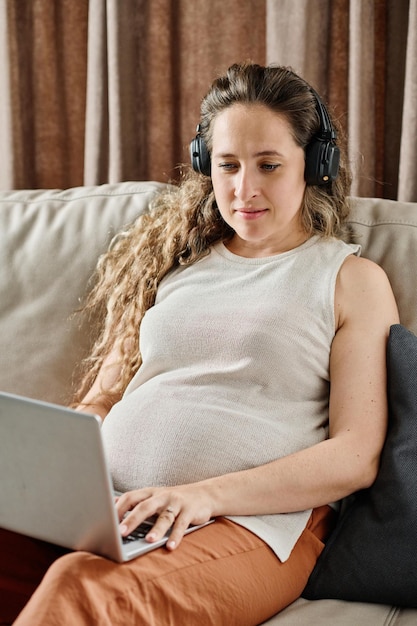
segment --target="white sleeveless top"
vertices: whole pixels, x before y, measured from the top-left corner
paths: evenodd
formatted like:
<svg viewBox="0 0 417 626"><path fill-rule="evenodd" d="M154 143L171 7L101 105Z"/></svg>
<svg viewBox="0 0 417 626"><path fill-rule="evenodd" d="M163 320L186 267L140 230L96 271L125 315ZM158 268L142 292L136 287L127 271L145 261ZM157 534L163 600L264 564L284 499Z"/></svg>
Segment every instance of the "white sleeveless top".
<svg viewBox="0 0 417 626"><path fill-rule="evenodd" d="M122 491L144 487L182 484L257 466L318 443L328 436L329 354L335 332L334 311L334 293L337 274L346 256L359 253L359 246L349 245L335 239L327 240L314 236L298 248L272 257L247 259L233 254L222 244L215 245L208 256L191 266L176 269L161 282L155 304L144 316L140 329L140 347L143 363L126 390L122 400L114 406L104 421L102 430L115 488ZM311 510L294 513L257 516L234 516L229 518L260 536L282 561L286 560L308 521Z"/></svg>

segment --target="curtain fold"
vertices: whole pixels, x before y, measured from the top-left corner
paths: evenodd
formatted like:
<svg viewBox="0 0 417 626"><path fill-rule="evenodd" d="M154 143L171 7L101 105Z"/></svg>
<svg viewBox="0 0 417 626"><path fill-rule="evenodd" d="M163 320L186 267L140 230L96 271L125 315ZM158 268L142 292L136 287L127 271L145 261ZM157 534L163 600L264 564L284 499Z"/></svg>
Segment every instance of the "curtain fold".
<svg viewBox="0 0 417 626"><path fill-rule="evenodd" d="M0 2L0 93L3 97L0 97L0 184L8 183L13 187L15 182L14 173L14 157L12 131L12 110L11 93L10 70L10 57L8 44L7 31L8 20L7 19L7 6L5 2Z"/></svg>
<svg viewBox="0 0 417 626"><path fill-rule="evenodd" d="M85 184L96 184L131 179L137 177L137 163L145 163L146 129L147 112L146 99L147 69L143 59L146 45L140 46L139 42L146 43L147 3L134 0L109 0L105 3L101 0L90 0L89 7L87 100L84 180Z"/></svg>
<svg viewBox="0 0 417 626"><path fill-rule="evenodd" d="M407 44L405 79L403 117L399 166L399 190L398 195L399 199L406 200L417 199L417 109L416 105L417 101L417 0L410 0L410 7L408 28L406 40Z"/></svg>
<svg viewBox="0 0 417 626"><path fill-rule="evenodd" d="M376 132L375 125L376 121L375 108L378 97L374 49L375 45L375 19L373 3L364 3L360 0L351 0L349 26L350 33L349 50L349 70L348 83L349 87L348 110L348 124L349 152L353 175L352 195L374 196L374 177L376 170L376 159L375 142Z"/></svg>
<svg viewBox="0 0 417 626"><path fill-rule="evenodd" d="M387 11L386 79L385 103L386 119L384 136L385 144L383 153L384 167L386 185L384 191L385 197L393 199L407 199L398 191L399 181L400 157L405 87L405 71L407 56L407 39L409 15L409 0L396 0L396 2L388 2Z"/></svg>
<svg viewBox="0 0 417 626"><path fill-rule="evenodd" d="M200 102L213 78L233 63L247 60L288 65L305 77L323 96L349 136L349 158L354 171L353 194L417 201L417 164L415 159L417 138L416 102L417 80L417 0L205 0L18 0L0 0L0 187L4 189L60 187L130 180L168 180L179 177L177 165L189 161L188 147L198 122Z"/></svg>
<svg viewBox="0 0 417 626"><path fill-rule="evenodd" d="M299 73L321 93L325 94L328 88L327 74L328 64L328 54L329 23L331 12L331 0L267 0L267 63L275 63L291 67L295 72Z"/></svg>
<svg viewBox="0 0 417 626"><path fill-rule="evenodd" d="M84 163L84 175L83 182L87 185L93 185L97 181L106 181L107 175L109 152L108 137L109 115L107 95L108 91L107 44L107 15L106 6L99 0L89 0L88 31L86 101Z"/></svg>

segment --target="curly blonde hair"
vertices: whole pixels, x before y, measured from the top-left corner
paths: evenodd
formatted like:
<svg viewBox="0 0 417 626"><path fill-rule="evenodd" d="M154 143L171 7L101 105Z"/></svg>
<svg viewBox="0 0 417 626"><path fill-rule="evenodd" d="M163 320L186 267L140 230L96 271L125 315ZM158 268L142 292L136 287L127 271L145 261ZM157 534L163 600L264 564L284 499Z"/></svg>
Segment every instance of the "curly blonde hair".
<svg viewBox="0 0 417 626"><path fill-rule="evenodd" d="M207 255L214 244L232 239L234 232L222 218L216 204L210 177L194 172L188 168L178 186L169 188L154 198L147 212L139 217L130 228L116 237L107 252L100 259L96 270L94 287L88 297L85 307L85 311L94 311L94 318L99 324L98 336L91 353L82 364L81 382L75 394L73 405L78 404L93 384L107 356L117 347L120 353L120 375L111 388L101 390L109 407L119 399L141 364L138 336L141 321L146 311L153 306L160 281L172 270L181 265L190 265ZM225 75L215 80L201 105L201 134L211 153L213 121L220 112L236 103L261 104L286 117L290 124L296 143L305 149L320 129L315 97L308 84L288 68L277 66L264 67L254 64L232 65ZM307 185L301 210L303 225L308 234L348 239L345 225L349 212L347 197L350 187L350 173L346 163L344 146L338 128L341 157L338 177L334 181L324 185ZM332 120L333 127L338 125Z"/></svg>

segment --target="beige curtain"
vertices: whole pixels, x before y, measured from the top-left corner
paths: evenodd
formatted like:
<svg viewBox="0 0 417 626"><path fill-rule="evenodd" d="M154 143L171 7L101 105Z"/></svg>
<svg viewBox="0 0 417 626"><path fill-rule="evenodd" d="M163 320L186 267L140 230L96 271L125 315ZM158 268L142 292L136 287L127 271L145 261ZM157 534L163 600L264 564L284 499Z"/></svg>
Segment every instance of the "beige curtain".
<svg viewBox="0 0 417 626"><path fill-rule="evenodd" d="M325 98L342 123L349 137L349 155L354 175L352 193L361 196L379 196L407 201L417 201L417 117L416 112L417 90L417 0L267 0L267 63L276 62L289 65L302 74Z"/></svg>
<svg viewBox="0 0 417 626"><path fill-rule="evenodd" d="M416 151L417 132L416 109L416 68L417 0L225 0L33 0L0 0L0 188L57 187L145 179L168 180L178 176L177 164L188 161L188 146L198 120L200 101L212 79L234 61L274 62L293 66L321 92L349 134L349 156L355 173L353 194L417 200Z"/></svg>

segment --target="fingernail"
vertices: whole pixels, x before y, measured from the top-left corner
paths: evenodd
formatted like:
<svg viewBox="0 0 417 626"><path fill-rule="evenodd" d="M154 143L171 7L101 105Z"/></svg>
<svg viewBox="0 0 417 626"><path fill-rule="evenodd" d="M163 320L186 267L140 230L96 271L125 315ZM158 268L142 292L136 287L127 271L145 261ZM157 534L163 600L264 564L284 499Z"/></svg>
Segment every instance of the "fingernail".
<svg viewBox="0 0 417 626"><path fill-rule="evenodd" d="M173 550L171 549L175 549L176 545L176 542L171 540L167 542L167 548Z"/></svg>
<svg viewBox="0 0 417 626"><path fill-rule="evenodd" d="M120 532L122 535L126 533L127 531L127 525L125 524L120 524L119 527Z"/></svg>
<svg viewBox="0 0 417 626"><path fill-rule="evenodd" d="M154 541L156 538L156 534L152 532L151 532L146 535L146 539L149 541Z"/></svg>

